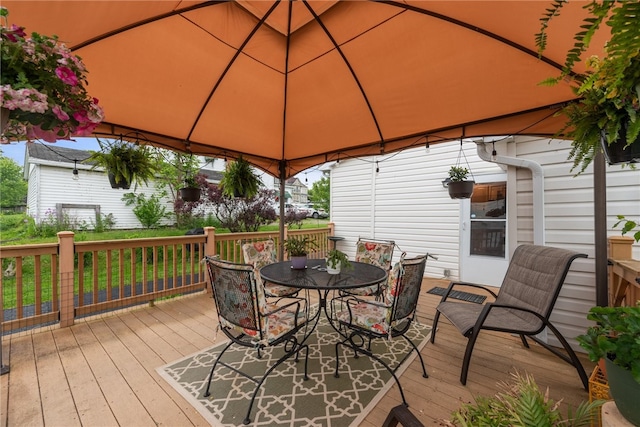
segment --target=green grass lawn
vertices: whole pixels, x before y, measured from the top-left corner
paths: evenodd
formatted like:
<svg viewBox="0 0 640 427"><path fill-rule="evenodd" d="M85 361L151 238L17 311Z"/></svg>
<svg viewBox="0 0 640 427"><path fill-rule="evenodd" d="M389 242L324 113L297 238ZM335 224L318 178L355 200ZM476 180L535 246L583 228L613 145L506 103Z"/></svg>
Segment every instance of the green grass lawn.
<svg viewBox="0 0 640 427"><path fill-rule="evenodd" d="M43 243L57 243L57 236L38 238L28 237L29 221L25 215L0 215L0 246L8 246ZM113 230L98 233L90 231L80 231L75 233L75 241L89 241L135 239L177 236L184 235L188 229L172 228L167 227L158 229ZM144 255L141 248L137 248L134 253L136 260L136 270L132 276L130 261L132 253L129 249L124 252L124 283L139 282L142 277L143 265L152 266L152 248L147 248ZM22 304L26 306L34 304L38 292L35 288L35 259L31 256L23 257L22 272ZM43 280L41 292L42 302L51 300L51 256L43 256L40 261L41 273ZM15 308L17 303L16 275L3 277L3 308ZM93 277L93 253L85 253L82 262L84 269L84 292L90 291L94 288ZM107 289L106 252L97 253L99 267L98 279L98 290ZM328 219L309 219L303 221L302 229L327 227ZM112 252L112 286L118 286L118 252ZM176 271L182 272L182 248L178 248ZM260 229L260 231L278 231L280 225L276 222ZM2 259L2 272L15 260L11 259ZM174 277L173 262L167 270L168 277ZM227 229L216 228L216 234L230 233ZM79 279L76 275L75 292L79 292ZM173 249L168 249L167 257L173 258ZM160 280L165 273L161 268L158 272ZM188 261L185 270L190 272L190 265ZM164 255L159 253L159 258Z"/></svg>
<svg viewBox="0 0 640 427"><path fill-rule="evenodd" d="M13 214L9 215L3 214L0 217L0 245L16 245L57 242L57 236L47 237L29 237L29 220L27 216L23 214ZM144 238L157 237L165 237L183 235L189 230L185 228L164 227L157 229L146 229L112 230L98 233L90 231L77 231L75 237L75 241L88 241L111 240ZM308 218L303 221L302 229L313 228L326 227L328 223L328 219L318 219ZM279 230L279 224L277 221L269 225L261 227L259 231L275 231ZM230 233L228 229L216 227L216 234Z"/></svg>

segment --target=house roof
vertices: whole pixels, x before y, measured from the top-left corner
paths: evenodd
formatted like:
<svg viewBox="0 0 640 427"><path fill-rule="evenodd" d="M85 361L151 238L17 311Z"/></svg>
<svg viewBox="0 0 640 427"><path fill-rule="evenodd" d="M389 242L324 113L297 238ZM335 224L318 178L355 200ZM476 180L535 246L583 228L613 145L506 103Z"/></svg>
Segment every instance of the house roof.
<svg viewBox="0 0 640 427"><path fill-rule="evenodd" d="M201 169L200 168L199 173L205 175L208 180L216 182L220 182L223 176L223 172L207 169Z"/></svg>
<svg viewBox="0 0 640 427"><path fill-rule="evenodd" d="M62 147L53 144L31 143L27 145L28 159L38 159L49 162L69 163L73 164L75 159L79 164L90 157L91 153L88 151ZM208 169L200 169L199 173L204 174L208 180L215 182L220 182L224 173Z"/></svg>
<svg viewBox="0 0 640 427"><path fill-rule="evenodd" d="M35 159L39 159L53 162L74 163L74 161L81 162L88 158L92 154L88 151L62 147L53 144L29 143L27 146L28 158Z"/></svg>

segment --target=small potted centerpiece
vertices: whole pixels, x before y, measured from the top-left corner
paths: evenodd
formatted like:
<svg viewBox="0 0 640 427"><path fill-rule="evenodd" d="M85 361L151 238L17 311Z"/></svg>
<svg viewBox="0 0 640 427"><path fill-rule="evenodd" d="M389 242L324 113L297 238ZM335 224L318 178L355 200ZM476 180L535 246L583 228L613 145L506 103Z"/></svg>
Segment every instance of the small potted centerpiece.
<svg viewBox="0 0 640 427"><path fill-rule="evenodd" d="M331 249L327 254L326 261L327 273L332 274L339 274L341 271L341 269L348 269L351 265L346 254L338 249Z"/></svg>
<svg viewBox="0 0 640 427"><path fill-rule="evenodd" d="M311 247L315 247L315 242L307 236L299 238L292 237L284 241L284 247L289 255L289 258L292 264L292 269L302 269L306 268L307 255Z"/></svg>
<svg viewBox="0 0 640 427"><path fill-rule="evenodd" d="M449 194L452 199L457 199L470 198L473 192L475 181L466 179L470 171L467 168L459 166L451 166L449 173L449 182L447 186L448 188Z"/></svg>
<svg viewBox="0 0 640 427"><path fill-rule="evenodd" d="M640 408L638 401L640 390L640 305L635 306L597 307L591 308L587 318L596 322L596 325L588 328L586 334L577 337L579 344L588 351L589 359L596 362L603 358L605 362L609 389L618 409L622 415L634 425L640 425Z"/></svg>

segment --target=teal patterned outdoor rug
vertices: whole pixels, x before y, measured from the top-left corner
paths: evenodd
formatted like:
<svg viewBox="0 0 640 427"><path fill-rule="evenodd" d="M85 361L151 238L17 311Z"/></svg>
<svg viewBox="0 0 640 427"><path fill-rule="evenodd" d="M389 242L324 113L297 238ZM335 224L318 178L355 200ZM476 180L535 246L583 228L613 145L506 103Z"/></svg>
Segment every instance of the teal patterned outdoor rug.
<svg viewBox="0 0 640 427"><path fill-rule="evenodd" d="M310 348L308 374L309 380L303 381L304 363L303 358L297 363L291 358L274 370L266 380L257 396L250 416L253 426L300 426L345 427L359 424L380 399L396 383L386 369L366 356L355 358L341 346L340 378L334 378L335 360L335 345L339 337L322 315L319 326L307 342ZM203 397L210 369L217 355L223 349L225 342L158 368L158 373L203 415L214 426L235 426L242 425L255 384L225 367L217 367L211 387L211 397ZM263 359L257 359L254 351L233 345L222 358L228 363L231 359L245 370L258 376L281 355L280 348L263 352ZM374 340L377 354L384 354L384 360L394 367L411 348L400 336L389 343L385 340ZM430 338L431 327L414 324L408 335L421 350ZM397 372L398 377L416 356L415 351Z"/></svg>

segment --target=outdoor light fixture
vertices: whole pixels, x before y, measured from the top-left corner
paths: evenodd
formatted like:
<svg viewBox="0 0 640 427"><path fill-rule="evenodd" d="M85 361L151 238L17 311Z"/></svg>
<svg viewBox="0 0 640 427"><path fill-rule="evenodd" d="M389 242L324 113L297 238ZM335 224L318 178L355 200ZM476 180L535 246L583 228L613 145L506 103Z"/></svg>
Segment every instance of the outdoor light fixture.
<svg viewBox="0 0 640 427"><path fill-rule="evenodd" d="M74 159L74 168L72 172L73 174L73 179L78 181L79 177L77 166L77 159Z"/></svg>
<svg viewBox="0 0 640 427"><path fill-rule="evenodd" d="M428 136L425 136L426 141L425 146L425 151L426 153L430 153L430 145L428 140Z"/></svg>

